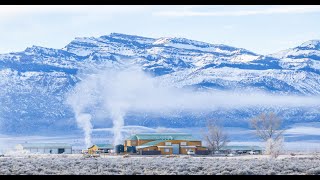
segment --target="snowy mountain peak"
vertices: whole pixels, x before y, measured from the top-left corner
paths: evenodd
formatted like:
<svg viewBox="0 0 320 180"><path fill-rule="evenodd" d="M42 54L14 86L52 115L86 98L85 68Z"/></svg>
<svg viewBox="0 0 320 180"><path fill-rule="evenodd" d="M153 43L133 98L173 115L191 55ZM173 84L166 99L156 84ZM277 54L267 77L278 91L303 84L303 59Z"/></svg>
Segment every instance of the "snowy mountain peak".
<svg viewBox="0 0 320 180"><path fill-rule="evenodd" d="M163 37L158 39L152 44L157 45L161 45L169 43L172 38L168 37Z"/></svg>
<svg viewBox="0 0 320 180"><path fill-rule="evenodd" d="M197 51L201 51L205 53L209 53L222 54L233 56L234 55L240 55L247 54L251 56L260 56L252 52L242 48L238 48L226 45L220 44L213 44L184 38L172 37L161 37L163 38L159 38L152 43L153 45L160 46L170 47L180 49ZM252 60L257 58L250 57L252 58L247 59L247 61L251 61L248 59ZM238 59L240 58L235 58Z"/></svg>
<svg viewBox="0 0 320 180"><path fill-rule="evenodd" d="M40 46L33 45L32 47L27 47L24 52L25 54L30 55L32 54L37 55L53 55L59 52L64 51L62 50L50 48L48 48Z"/></svg>
<svg viewBox="0 0 320 180"><path fill-rule="evenodd" d="M299 46L297 47L302 47L306 48L319 50L320 48L320 40L311 40L306 42L305 42Z"/></svg>
<svg viewBox="0 0 320 180"><path fill-rule="evenodd" d="M319 61L320 59L320 40L309 40L296 47L281 51L270 55L270 56L281 59L290 59L295 61L299 61L303 60L304 61L311 60Z"/></svg>
<svg viewBox="0 0 320 180"><path fill-rule="evenodd" d="M112 34L111 32L109 36L112 37L118 37L127 38L138 39L136 38L141 39L152 39L154 38L150 38L136 35L132 35L120 33L117 33L113 32Z"/></svg>
<svg viewBox="0 0 320 180"><path fill-rule="evenodd" d="M233 48L233 47L221 44L212 44L204 42L193 40L185 38L175 37L160 37L162 38L158 38L153 44L157 44L166 45L175 44L188 45L193 46L199 48L218 47L216 48L222 47L226 47ZM237 49L239 48L234 48Z"/></svg>
<svg viewBox="0 0 320 180"><path fill-rule="evenodd" d="M47 49L47 48L40 46L34 45L30 47L28 47L24 50L27 52L31 52L37 50L42 50Z"/></svg>
<svg viewBox="0 0 320 180"><path fill-rule="evenodd" d="M155 40L154 38L150 38L136 35L131 35L119 33L111 33L110 35L106 35L99 37L102 39L112 40L113 39L124 40L130 42L135 42L143 44L145 43L146 44L150 44L154 42Z"/></svg>

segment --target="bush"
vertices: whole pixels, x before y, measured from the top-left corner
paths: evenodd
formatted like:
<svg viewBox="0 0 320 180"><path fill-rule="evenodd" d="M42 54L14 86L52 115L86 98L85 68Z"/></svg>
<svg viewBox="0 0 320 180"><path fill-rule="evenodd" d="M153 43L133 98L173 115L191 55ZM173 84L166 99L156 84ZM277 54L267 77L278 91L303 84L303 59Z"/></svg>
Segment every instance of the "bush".
<svg viewBox="0 0 320 180"><path fill-rule="evenodd" d="M256 174L260 175L289 174L320 174L320 159L311 156L308 158L303 158L298 156L281 159L229 159L231 158L223 159L216 157L207 157L191 158L187 159L174 157L166 158L166 156L153 158L141 157L137 158L133 156L129 158L123 158L120 156L109 158L108 157L92 158L85 159L80 156L77 158L67 158L60 156L42 156L40 155L36 158L21 157L17 158L13 157L9 158L0 158L0 174L73 174L77 175L96 174L110 175L121 174L165 174L180 174L187 175L204 174L208 175L217 174L234 174L245 175Z"/></svg>
<svg viewBox="0 0 320 180"><path fill-rule="evenodd" d="M307 171L306 174L311 175L320 175L320 167L316 167L318 168L313 168Z"/></svg>

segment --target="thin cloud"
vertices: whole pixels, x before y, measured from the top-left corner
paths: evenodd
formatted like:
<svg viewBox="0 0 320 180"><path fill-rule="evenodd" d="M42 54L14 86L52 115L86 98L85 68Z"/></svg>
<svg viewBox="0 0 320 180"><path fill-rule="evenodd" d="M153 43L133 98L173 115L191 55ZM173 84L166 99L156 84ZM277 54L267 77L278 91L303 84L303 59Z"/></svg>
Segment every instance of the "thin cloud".
<svg viewBox="0 0 320 180"><path fill-rule="evenodd" d="M156 16L161 16L182 17L203 16L240 16L261 15L282 14L295 14L320 12L320 6L312 6L304 5L302 6L273 6L261 9L242 10L226 11L219 10L217 11L192 11L192 8L182 10L174 11L162 11L154 12L153 15Z"/></svg>
<svg viewBox="0 0 320 180"><path fill-rule="evenodd" d="M302 135L300 134L305 135L320 135L320 128L314 127L308 127L302 126L300 127L294 127L287 130L286 130L285 134L293 134Z"/></svg>
<svg viewBox="0 0 320 180"><path fill-rule="evenodd" d="M123 13L138 12L146 8L146 6L131 6L109 5L103 5L105 6L97 5L88 6L84 5L7 5L5 6L0 6L0 18L4 19L6 18L23 15L29 15L47 13L45 14L54 13L77 14L83 14L87 15L98 14L100 15L118 13Z"/></svg>

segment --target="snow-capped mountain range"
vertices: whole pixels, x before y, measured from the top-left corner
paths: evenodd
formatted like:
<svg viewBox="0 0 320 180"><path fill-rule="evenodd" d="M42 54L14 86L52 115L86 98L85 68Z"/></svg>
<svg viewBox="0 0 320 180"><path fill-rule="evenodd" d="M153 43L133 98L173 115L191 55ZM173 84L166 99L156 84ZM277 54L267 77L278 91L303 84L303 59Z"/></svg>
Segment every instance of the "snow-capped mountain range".
<svg viewBox="0 0 320 180"><path fill-rule="evenodd" d="M222 90L261 91L279 94L291 94L307 96L320 94L320 40L307 41L299 46L269 55L260 55L245 49L219 44L213 44L182 38L175 38L165 37L157 39L116 33L99 37L92 37L76 38L62 49L55 49L36 46L28 47L24 51L5 54L0 55L0 123L2 132L8 132L23 133L27 131L39 130L39 126L43 130L59 127L72 129L77 128L71 110L64 103L64 94L78 82L82 80L76 75L78 71L92 67L107 66L114 68L129 64L142 66L145 71L153 74L156 78L180 88L191 87L202 89L210 88ZM320 120L319 108L295 109L291 108L284 110L278 110L293 123L300 122L314 122ZM254 111L246 109L241 110L237 109L231 112L219 112L214 115L221 118L230 119L230 125L242 125L240 120L250 117ZM191 120L183 122L186 126L195 123ZM152 120L143 122L147 125L152 125Z"/></svg>

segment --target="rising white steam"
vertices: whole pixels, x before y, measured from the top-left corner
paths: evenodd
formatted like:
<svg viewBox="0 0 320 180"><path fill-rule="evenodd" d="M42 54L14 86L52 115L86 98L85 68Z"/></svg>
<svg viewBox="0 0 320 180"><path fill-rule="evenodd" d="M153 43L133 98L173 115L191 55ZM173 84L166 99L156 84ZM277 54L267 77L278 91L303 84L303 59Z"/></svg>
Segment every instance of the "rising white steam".
<svg viewBox="0 0 320 180"><path fill-rule="evenodd" d="M87 113L87 111L88 107L93 106L95 105L95 101L96 101L92 95L92 91L96 85L94 81L86 81L86 84L79 83L75 88L69 95L66 101L73 109L78 126L82 129L83 129L85 137L85 143L87 148L91 146L92 144L91 139L92 125L91 121L92 117L91 114Z"/></svg>
<svg viewBox="0 0 320 180"><path fill-rule="evenodd" d="M76 112L76 119L79 127L83 129L84 131L85 139L85 143L87 148L91 146L92 142L91 144L91 139L92 127L91 120L92 118L90 114L84 114L86 113L77 114Z"/></svg>
<svg viewBox="0 0 320 180"><path fill-rule="evenodd" d="M112 143L116 144L120 144L122 139L122 134L121 134L123 126L124 126L124 117L125 113L124 112L121 108L117 107L113 108L111 108L111 117L113 121L113 126L114 142Z"/></svg>
<svg viewBox="0 0 320 180"><path fill-rule="evenodd" d="M318 97L283 96L279 96L262 93L234 92L212 91L206 91L198 92L188 89L179 89L175 88L170 84L164 84L158 79L150 76L138 68L116 69L99 70L89 75L84 76L67 98L67 103L73 108L77 122L79 127L85 131L86 146L92 145L90 138L92 126L91 122L99 113L99 119L103 118L106 122L111 119L113 124L114 144L121 143L121 130L124 125L124 118L128 112L150 112L165 115L170 115L173 111L186 112L195 112L208 113L219 108L233 108L257 106L272 107L319 106L320 102Z"/></svg>

